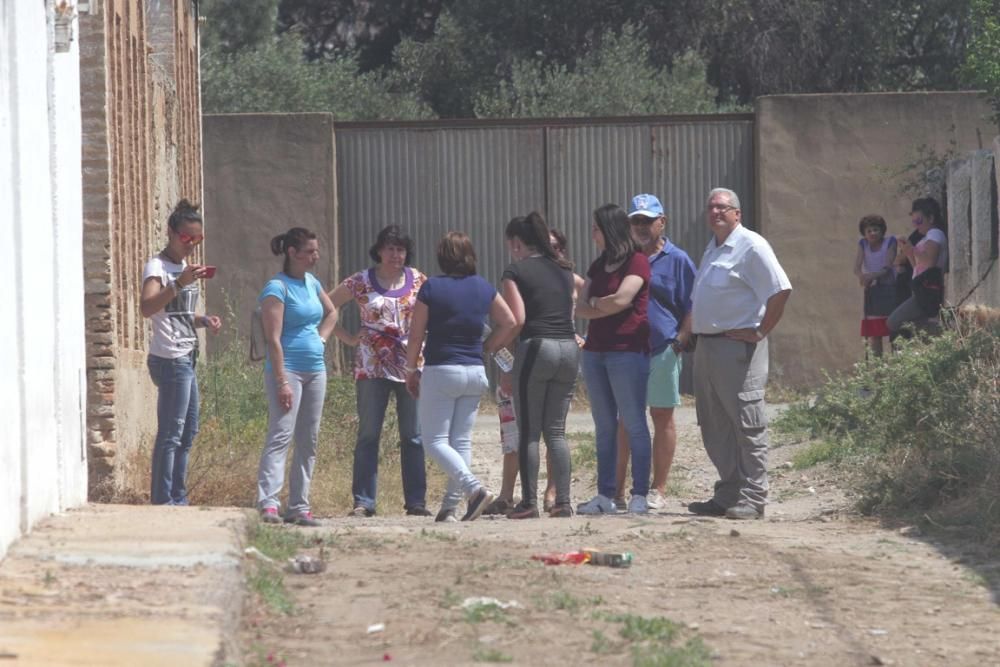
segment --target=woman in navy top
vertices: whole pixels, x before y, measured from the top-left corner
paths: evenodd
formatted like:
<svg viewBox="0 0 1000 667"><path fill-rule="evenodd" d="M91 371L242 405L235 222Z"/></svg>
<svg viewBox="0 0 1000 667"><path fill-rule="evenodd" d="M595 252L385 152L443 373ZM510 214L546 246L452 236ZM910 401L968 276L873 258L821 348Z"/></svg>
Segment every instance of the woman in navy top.
<svg viewBox="0 0 1000 667"><path fill-rule="evenodd" d="M476 256L470 238L461 232L448 232L438 244L437 259L443 274L428 279L420 289L413 314L407 348L407 388L415 398L419 397L418 416L425 450L449 476L449 483L436 521L455 521L456 508L463 495L467 500L467 510L462 521L475 520L494 497L471 472L471 435L481 395L489 388L482 357L484 351L492 355L513 336L514 317L504 301L490 283L476 274ZM495 321L489 337L482 341L487 315ZM422 372L417 365L423 344L424 365Z"/></svg>

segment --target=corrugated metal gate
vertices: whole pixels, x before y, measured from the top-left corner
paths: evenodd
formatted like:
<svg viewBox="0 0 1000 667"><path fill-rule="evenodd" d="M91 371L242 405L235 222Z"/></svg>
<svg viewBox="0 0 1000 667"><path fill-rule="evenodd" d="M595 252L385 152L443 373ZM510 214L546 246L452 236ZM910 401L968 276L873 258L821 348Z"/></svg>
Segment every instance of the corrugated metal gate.
<svg viewBox="0 0 1000 667"><path fill-rule="evenodd" d="M710 235L703 221L704 202L711 187L728 187L740 194L746 221L750 223L754 206L753 114L722 115L493 121L434 121L395 123L342 123L335 125L341 268L348 273L369 265L368 250L380 228L395 222L405 228L416 241L414 265L430 275L438 272L433 248L443 232L462 230L471 235L479 256L479 274L496 281L509 260L502 231L510 218L539 209L550 224L566 233L578 272L583 273L596 254L589 232L593 209L610 201L625 207L632 195L646 191L660 197L668 213L668 236L698 261ZM347 311L344 324L352 328L356 315Z"/></svg>

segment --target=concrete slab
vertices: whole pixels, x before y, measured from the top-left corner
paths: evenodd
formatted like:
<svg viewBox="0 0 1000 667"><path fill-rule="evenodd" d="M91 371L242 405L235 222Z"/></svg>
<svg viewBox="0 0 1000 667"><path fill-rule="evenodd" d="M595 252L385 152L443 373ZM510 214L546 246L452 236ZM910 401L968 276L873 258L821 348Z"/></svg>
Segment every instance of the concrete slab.
<svg viewBox="0 0 1000 667"><path fill-rule="evenodd" d="M205 665L240 662L236 640L243 589L240 546L247 516L242 510L138 506L91 505L42 521L31 534L14 544L0 565L0 657L14 665Z"/></svg>

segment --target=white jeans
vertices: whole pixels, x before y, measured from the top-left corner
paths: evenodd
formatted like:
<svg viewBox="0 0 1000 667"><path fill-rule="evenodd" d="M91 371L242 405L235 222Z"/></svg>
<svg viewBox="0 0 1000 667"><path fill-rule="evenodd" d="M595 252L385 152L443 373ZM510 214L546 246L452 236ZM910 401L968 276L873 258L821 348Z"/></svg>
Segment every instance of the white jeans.
<svg viewBox="0 0 1000 667"><path fill-rule="evenodd" d="M471 436L481 396L489 388L484 366L441 365L424 367L420 383L420 394L418 404L418 415L425 451L445 472L450 480L442 502L442 509L455 509L464 495L469 496L482 486L470 469L471 461Z"/></svg>

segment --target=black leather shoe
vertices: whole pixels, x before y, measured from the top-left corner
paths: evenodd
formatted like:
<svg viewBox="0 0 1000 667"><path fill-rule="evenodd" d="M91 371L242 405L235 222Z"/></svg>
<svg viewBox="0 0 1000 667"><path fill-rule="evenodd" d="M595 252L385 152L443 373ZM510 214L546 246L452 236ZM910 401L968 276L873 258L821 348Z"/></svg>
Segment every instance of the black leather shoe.
<svg viewBox="0 0 1000 667"><path fill-rule="evenodd" d="M688 511L694 514L705 516L710 516L721 517L726 516L727 510L716 502L713 498L708 500L689 503L687 506Z"/></svg>
<svg viewBox="0 0 1000 667"><path fill-rule="evenodd" d="M423 506L417 506L406 509L406 516L414 516L427 517L432 516L432 513Z"/></svg>
<svg viewBox="0 0 1000 667"><path fill-rule="evenodd" d="M764 515L763 510L759 510L748 504L744 503L740 503L725 510L725 518L737 520L747 520L762 519Z"/></svg>

